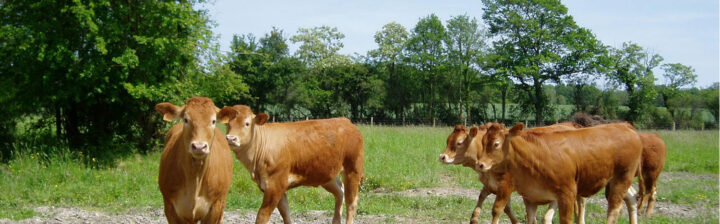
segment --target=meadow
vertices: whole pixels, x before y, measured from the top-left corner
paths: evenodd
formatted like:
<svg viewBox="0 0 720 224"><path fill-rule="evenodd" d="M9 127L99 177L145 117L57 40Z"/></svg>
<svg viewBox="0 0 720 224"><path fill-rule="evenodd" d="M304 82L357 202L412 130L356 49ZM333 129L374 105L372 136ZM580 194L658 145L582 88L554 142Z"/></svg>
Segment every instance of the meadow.
<svg viewBox="0 0 720 224"><path fill-rule="evenodd" d="M402 221L428 223L455 223L468 221L482 185L477 179L477 174L469 168L438 163L438 156L444 149L445 139L452 129L448 127L401 127L359 126L365 138L365 154L366 178L362 186L359 205L359 216L378 216L387 217L381 221L393 223ZM78 159L84 156L78 153L63 151L50 154L34 153L22 153L8 163L0 165L0 219L21 220L40 215L34 209L41 206L49 206L118 213L137 212L137 208L162 208L162 198L157 186L157 178L160 153L158 149L148 154L133 154L117 158L111 167L98 166L95 159ZM657 131L666 142L668 150L666 165L659 181L656 214L651 218L640 218L643 223L718 223L718 131L662 131ZM263 201L261 193L241 164L236 160L232 188L227 200L227 211L255 212ZM304 214L318 210L330 212L334 206L332 196L321 188L310 188L304 187L291 190L287 193L293 215ZM605 211L603 207L604 197L600 193L588 202L587 223L604 223ZM524 220L524 207L518 195L513 197L512 205L516 216ZM489 222L489 209L494 201L490 197L483 206L482 222ZM627 222L627 213L622 213L621 222ZM507 217L503 215L500 220L507 221Z"/></svg>

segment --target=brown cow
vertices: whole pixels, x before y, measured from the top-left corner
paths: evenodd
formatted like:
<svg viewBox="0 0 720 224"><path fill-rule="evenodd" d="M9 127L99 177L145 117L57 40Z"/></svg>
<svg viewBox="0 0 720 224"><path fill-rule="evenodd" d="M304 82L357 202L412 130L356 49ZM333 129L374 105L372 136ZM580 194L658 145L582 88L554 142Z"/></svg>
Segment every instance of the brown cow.
<svg viewBox="0 0 720 224"><path fill-rule="evenodd" d="M655 133L638 133L643 145L641 168L640 172L642 179L639 184L640 189L638 196L638 201L637 210L641 212L644 203L647 203L647 208L645 214L647 217L651 216L653 212L656 193L656 182L665 164L666 148L664 141Z"/></svg>
<svg viewBox="0 0 720 224"><path fill-rule="evenodd" d="M626 122L573 130L535 133L523 130L524 125L520 123L508 131L500 124L493 124L483 138L484 151L478 161L476 168L486 172L495 166L506 166L508 171L512 176L513 184L525 202L528 218L535 214L537 205L557 201L559 208L560 223L571 223L576 197L589 197L604 187L608 202L607 223L616 223L623 199L630 204L625 194L630 186L640 163L642 144L634 128ZM502 159L497 161L494 157L496 151L502 151ZM630 215L631 223L637 223L636 216ZM534 223L534 218L526 220L530 223Z"/></svg>
<svg viewBox="0 0 720 224"><path fill-rule="evenodd" d="M219 110L209 98L201 97L194 97L187 100L185 106L179 107L167 102L157 104L155 109L162 114L165 121L184 120L173 126L166 136L164 149L162 154L158 181L164 203L164 210L168 223L196 223L200 221L204 223L221 223L227 195L231 185L233 166L232 154L225 140L222 132L216 128L216 114Z"/></svg>
<svg viewBox="0 0 720 224"><path fill-rule="evenodd" d="M514 189L511 181L512 177L504 168L497 166L489 172L478 172L480 181L483 183L483 188L478 198L478 202L471 216L471 223L478 223L482 204L489 194L495 194L496 196L492 211L492 223L498 223L501 210L502 208L514 224L519 222L514 215L509 204L510 197ZM454 164L474 168L478 157L483 150L483 146L481 141L491 123L487 123L489 124L477 127L473 127L468 131L464 125L456 125L454 131L448 136L445 150L440 157L440 162L447 164ZM577 128L576 124L565 122L549 126L534 128L527 131L536 132L548 132L562 130L569 130ZM546 216L551 220L554 212L551 206Z"/></svg>
<svg viewBox="0 0 720 224"><path fill-rule="evenodd" d="M338 176L342 171L345 190L344 195L347 208L346 223L351 224L356 214L359 187L364 175L364 158L363 139L359 130L346 118L340 118L284 123L266 123L269 115L262 113L255 115L248 106L240 105L224 107L219 114L220 121L228 124L227 140L238 158L250 173L252 178L264 194L263 202L256 219L256 223L267 223L273 210L277 207L285 223L290 223L288 200L285 193L288 189L300 186L321 186L335 196L335 207L333 223L340 223L343 198L343 186Z"/></svg>

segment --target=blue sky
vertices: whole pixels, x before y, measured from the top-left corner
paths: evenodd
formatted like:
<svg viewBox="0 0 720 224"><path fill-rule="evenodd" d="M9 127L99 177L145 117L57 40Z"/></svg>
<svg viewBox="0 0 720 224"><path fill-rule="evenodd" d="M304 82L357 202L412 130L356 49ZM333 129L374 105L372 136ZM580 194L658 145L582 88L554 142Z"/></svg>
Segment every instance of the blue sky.
<svg viewBox="0 0 720 224"><path fill-rule="evenodd" d="M260 38L274 26L284 30L288 39L301 27L312 27L324 25L337 27L346 36L343 42L345 47L339 51L343 54L364 53L377 47L372 37L383 25L393 21L401 24L410 31L420 18L433 13L445 21L456 15L466 14L482 22L482 5L480 1L450 1L392 1L386 0L348 1L240 1L218 0L206 7L209 11L211 18L218 24L213 30L218 36L222 51L229 51L229 44L233 35L251 33ZM718 1L708 0L608 0L604 1L573 0L561 2L568 7L569 13L580 26L591 29L602 42L613 47L620 47L624 41L632 41L664 57L663 63L680 63L692 66L698 75L697 87L705 87L719 80L720 56L719 10ZM656 71L657 84L665 83L660 69ZM292 52L298 47L290 44Z"/></svg>

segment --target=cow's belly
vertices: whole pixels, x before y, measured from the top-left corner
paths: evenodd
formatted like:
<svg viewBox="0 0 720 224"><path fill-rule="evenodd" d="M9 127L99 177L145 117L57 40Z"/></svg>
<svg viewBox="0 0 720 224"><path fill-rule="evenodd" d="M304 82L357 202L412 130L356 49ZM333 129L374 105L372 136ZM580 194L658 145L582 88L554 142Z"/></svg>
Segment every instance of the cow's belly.
<svg viewBox="0 0 720 224"><path fill-rule="evenodd" d="M541 183L533 179L526 176L527 177L519 177L519 179L514 179L513 183L517 191L524 199L534 203L545 204L557 200L556 194L542 185Z"/></svg>
<svg viewBox="0 0 720 224"><path fill-rule="evenodd" d="M173 205L175 209L176 214L182 218L186 220L191 220L196 221L200 219L205 216L208 212L210 208L211 203L206 197L202 196L194 196L194 194L186 193L182 194L173 201Z"/></svg>

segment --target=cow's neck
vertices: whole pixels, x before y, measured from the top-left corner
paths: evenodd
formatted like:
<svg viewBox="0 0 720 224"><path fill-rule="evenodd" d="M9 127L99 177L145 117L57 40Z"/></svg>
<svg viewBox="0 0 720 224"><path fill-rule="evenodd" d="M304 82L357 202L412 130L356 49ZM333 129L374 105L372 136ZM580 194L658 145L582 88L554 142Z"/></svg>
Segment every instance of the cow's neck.
<svg viewBox="0 0 720 224"><path fill-rule="evenodd" d="M543 166L542 162L544 158L541 156L547 153L544 147L543 147L536 141L529 141L521 136L514 136L507 139L509 146L503 162L508 164L507 169L509 172L513 168L516 172L527 173L542 174L543 170L541 170Z"/></svg>
<svg viewBox="0 0 720 224"><path fill-rule="evenodd" d="M261 167L262 162L265 158L267 153L267 149L265 149L266 141L267 139L264 133L267 127L258 125L253 127L251 139L249 144L241 146L239 152L239 159L250 173L253 180L258 182L258 172Z"/></svg>

